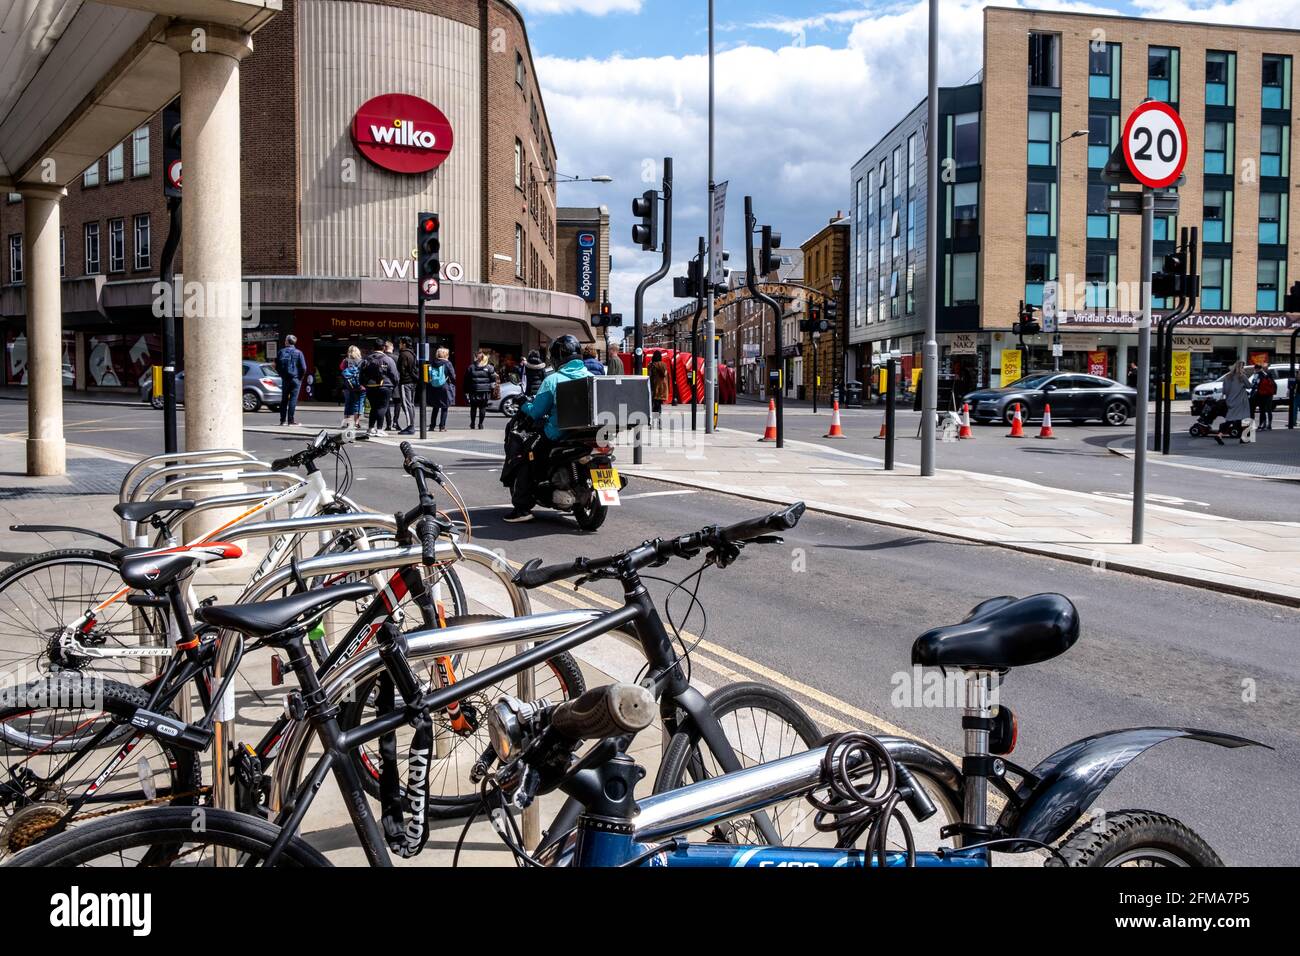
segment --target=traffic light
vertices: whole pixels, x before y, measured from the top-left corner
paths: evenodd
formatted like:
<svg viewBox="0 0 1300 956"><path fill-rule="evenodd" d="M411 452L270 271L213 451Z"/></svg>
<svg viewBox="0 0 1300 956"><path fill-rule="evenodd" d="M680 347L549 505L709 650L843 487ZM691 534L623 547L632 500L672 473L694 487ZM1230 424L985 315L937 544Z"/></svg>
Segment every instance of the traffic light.
<svg viewBox="0 0 1300 956"><path fill-rule="evenodd" d="M417 279L421 301L440 299L440 222L438 214L425 212L418 215L417 246Z"/></svg>
<svg viewBox="0 0 1300 956"><path fill-rule="evenodd" d="M761 238L759 272L762 277L777 271L780 263L780 257L774 254L775 249L781 245L781 235L773 231L771 226L765 224L761 229Z"/></svg>
<svg viewBox="0 0 1300 956"><path fill-rule="evenodd" d="M838 301L834 298L830 298L825 301L824 308L824 313L827 324L833 326L837 323L838 317Z"/></svg>
<svg viewBox="0 0 1300 956"><path fill-rule="evenodd" d="M1026 304L1022 299L1019 310L1019 321L1013 323L1013 333L1019 336L1038 334L1041 330L1041 326L1033 317L1033 306Z"/></svg>
<svg viewBox="0 0 1300 956"><path fill-rule="evenodd" d="M658 243L658 193L654 190L647 190L639 197L632 200L633 215L639 217L640 222L633 225L632 234L633 242L638 244L645 251L655 251Z"/></svg>
<svg viewBox="0 0 1300 956"><path fill-rule="evenodd" d="M163 176L164 195L170 197L180 197L182 193L181 185L182 173L181 150L181 115L179 98L164 107L162 118L163 150Z"/></svg>
<svg viewBox="0 0 1300 956"><path fill-rule="evenodd" d="M830 322L823 315L823 311L821 305L810 304L808 310L808 318L800 322L799 326L801 331L815 333L824 333L830 330Z"/></svg>
<svg viewBox="0 0 1300 956"><path fill-rule="evenodd" d="M1290 313L1300 313L1300 281L1297 281L1284 296L1283 311Z"/></svg>
<svg viewBox="0 0 1300 956"><path fill-rule="evenodd" d="M601 304L599 313L592 316L592 327L622 327L622 318L621 314L612 313L612 307L610 302L604 300Z"/></svg>

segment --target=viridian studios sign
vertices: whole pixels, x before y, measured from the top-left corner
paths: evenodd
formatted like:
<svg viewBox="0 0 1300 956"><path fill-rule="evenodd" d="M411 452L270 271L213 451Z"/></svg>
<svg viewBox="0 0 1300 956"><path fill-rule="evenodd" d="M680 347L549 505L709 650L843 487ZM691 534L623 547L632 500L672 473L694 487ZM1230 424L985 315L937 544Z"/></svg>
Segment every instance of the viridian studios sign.
<svg viewBox="0 0 1300 956"><path fill-rule="evenodd" d="M586 301L595 301L597 297L597 264L596 237L595 233L585 231L577 233L578 253L578 274L577 278L579 295Z"/></svg>
<svg viewBox="0 0 1300 956"><path fill-rule="evenodd" d="M389 93L372 98L359 107L352 121L352 137L359 152L374 165L401 174L420 174L436 169L448 157L453 145L453 130L447 118L436 106L417 96L399 93Z"/></svg>

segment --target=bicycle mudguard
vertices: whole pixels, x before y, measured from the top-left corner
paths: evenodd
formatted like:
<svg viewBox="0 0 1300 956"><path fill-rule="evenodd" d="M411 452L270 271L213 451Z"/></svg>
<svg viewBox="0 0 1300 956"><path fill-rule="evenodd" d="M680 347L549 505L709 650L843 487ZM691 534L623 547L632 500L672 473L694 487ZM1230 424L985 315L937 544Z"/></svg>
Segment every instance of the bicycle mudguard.
<svg viewBox="0 0 1300 956"><path fill-rule="evenodd" d="M95 537L110 543L116 548L124 547L123 543L119 540L103 533L83 528L67 526L51 525L10 525L9 531L25 533L68 533Z"/></svg>
<svg viewBox="0 0 1300 956"><path fill-rule="evenodd" d="M1152 747L1171 739L1186 738L1230 748L1257 746L1274 749L1266 744L1237 736L1199 729L1171 727L1146 727L1112 731L1075 741L1047 757L1030 771L1030 778L1016 790L1019 801L1008 801L997 823L1006 835L1050 844L1064 834L1094 802L1103 789L1134 759ZM1029 844L1018 849L1033 849ZM1014 853L1014 848L1000 848Z"/></svg>

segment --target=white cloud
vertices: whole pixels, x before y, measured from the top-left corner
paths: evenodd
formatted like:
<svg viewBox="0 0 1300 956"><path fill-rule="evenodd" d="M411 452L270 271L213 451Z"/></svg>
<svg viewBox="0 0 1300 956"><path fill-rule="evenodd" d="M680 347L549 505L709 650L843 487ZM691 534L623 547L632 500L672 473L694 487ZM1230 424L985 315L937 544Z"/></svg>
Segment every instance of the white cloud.
<svg viewBox="0 0 1300 956"><path fill-rule="evenodd" d="M642 6L642 0L514 0L516 6L529 15L551 15L577 13L582 13L594 16L604 16L611 13L640 13Z"/></svg>

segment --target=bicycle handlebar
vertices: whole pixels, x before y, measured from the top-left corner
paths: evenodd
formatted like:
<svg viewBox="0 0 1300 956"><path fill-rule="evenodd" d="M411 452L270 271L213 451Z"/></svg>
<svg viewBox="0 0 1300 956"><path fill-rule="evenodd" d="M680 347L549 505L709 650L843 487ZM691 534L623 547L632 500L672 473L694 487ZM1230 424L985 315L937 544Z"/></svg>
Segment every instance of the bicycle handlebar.
<svg viewBox="0 0 1300 956"><path fill-rule="evenodd" d="M656 702L653 694L646 688L636 684L621 683L590 689L576 699L560 703L551 712L550 725L558 733L572 741L596 740L628 733L636 733L651 725L656 711Z"/></svg>
<svg viewBox="0 0 1300 956"><path fill-rule="evenodd" d="M294 467L301 467L329 454L336 452L348 441L343 434L329 435L322 431L307 448L284 457L274 460L271 466L274 471L279 471Z"/></svg>
<svg viewBox="0 0 1300 956"><path fill-rule="evenodd" d="M705 548L724 552L766 535L796 527L807 506L801 501L781 510L725 526L712 525L678 537L648 540L637 547L618 554L596 559L581 558L562 564L542 565L541 559L532 559L516 572L512 580L519 587L534 588L578 575L599 571L626 562L634 569L664 561L673 556L692 557Z"/></svg>

